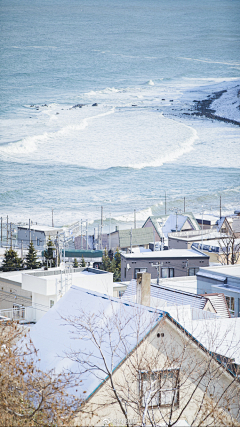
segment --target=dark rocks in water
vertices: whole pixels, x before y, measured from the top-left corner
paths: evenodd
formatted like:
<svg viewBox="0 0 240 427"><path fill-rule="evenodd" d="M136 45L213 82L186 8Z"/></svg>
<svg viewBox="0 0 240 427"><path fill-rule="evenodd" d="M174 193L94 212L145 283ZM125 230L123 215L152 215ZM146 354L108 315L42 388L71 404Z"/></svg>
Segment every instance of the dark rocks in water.
<svg viewBox="0 0 240 427"><path fill-rule="evenodd" d="M47 104L43 104L42 107L48 107L48 105Z"/></svg>
<svg viewBox="0 0 240 427"><path fill-rule="evenodd" d="M132 107L137 107L137 105L136 104L132 104Z"/></svg>
<svg viewBox="0 0 240 427"><path fill-rule="evenodd" d="M165 99L162 99L162 101L165 101Z"/></svg>
<svg viewBox="0 0 240 427"><path fill-rule="evenodd" d="M170 102L173 102L173 100L170 100Z"/></svg>
<svg viewBox="0 0 240 427"><path fill-rule="evenodd" d="M31 108L35 106L34 105L30 105Z"/></svg>
<svg viewBox="0 0 240 427"><path fill-rule="evenodd" d="M78 104L72 107L73 108L81 108L87 104Z"/></svg>
<svg viewBox="0 0 240 427"><path fill-rule="evenodd" d="M96 103L92 104L93 108L95 106L98 106L98 103Z"/></svg>
<svg viewBox="0 0 240 427"><path fill-rule="evenodd" d="M197 100L193 100L193 102L200 102Z"/></svg>
<svg viewBox="0 0 240 427"><path fill-rule="evenodd" d="M56 115L59 115L59 112L56 112Z"/></svg>

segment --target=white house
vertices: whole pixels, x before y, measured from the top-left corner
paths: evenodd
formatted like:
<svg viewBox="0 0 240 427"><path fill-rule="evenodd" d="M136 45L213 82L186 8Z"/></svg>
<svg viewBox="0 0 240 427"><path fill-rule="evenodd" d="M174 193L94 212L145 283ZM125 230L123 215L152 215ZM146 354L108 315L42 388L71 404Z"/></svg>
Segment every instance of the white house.
<svg viewBox="0 0 240 427"><path fill-rule="evenodd" d="M113 296L113 273L106 272L101 270L90 268L86 268L82 271L77 271L71 268L66 270L55 269L46 271L42 271L25 274L22 277L22 289L32 293L32 306L34 309L34 314L31 320L36 322L69 290L71 286L78 286L86 289L90 291L98 291L110 296Z"/></svg>
<svg viewBox="0 0 240 427"><path fill-rule="evenodd" d="M195 328L183 326L166 312L143 305L128 302L96 292L73 286L36 325L31 328L30 335L35 347L39 349L39 368L45 370L55 369L57 374L65 368L80 375L78 388L71 391L85 400L72 424L85 426L110 424L117 425L133 424L138 425L172 425L177 422L181 425L233 425L239 422L239 394L240 390L237 372L239 361L239 325L232 325L237 319L222 319L218 328L218 319L208 319L205 323L201 320L194 324ZM145 290L141 287L141 298L145 296L150 299L150 295L145 295ZM220 331L220 335L216 335L216 326ZM224 399L218 398L224 392ZM230 331L238 331L237 335Z"/></svg>

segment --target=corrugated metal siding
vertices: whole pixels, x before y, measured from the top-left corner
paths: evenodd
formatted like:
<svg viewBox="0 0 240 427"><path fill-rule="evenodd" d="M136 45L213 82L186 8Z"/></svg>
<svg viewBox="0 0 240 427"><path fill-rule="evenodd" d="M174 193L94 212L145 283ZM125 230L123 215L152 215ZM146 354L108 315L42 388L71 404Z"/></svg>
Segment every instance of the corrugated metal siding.
<svg viewBox="0 0 240 427"><path fill-rule="evenodd" d="M142 228L138 229L132 229L132 246L137 246L146 245L153 241L153 233L152 228ZM131 230L120 230L119 233L119 243L121 248L131 247L130 246L130 236Z"/></svg>

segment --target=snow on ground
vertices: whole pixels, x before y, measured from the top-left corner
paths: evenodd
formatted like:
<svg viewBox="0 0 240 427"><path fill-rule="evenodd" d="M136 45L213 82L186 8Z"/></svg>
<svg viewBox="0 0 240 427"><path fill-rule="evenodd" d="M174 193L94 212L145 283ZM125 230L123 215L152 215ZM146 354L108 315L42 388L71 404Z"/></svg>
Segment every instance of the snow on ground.
<svg viewBox="0 0 240 427"><path fill-rule="evenodd" d="M238 84L231 88L228 88L227 92L223 93L221 97L213 102L211 105L211 109L217 110L215 114L221 117L237 121L240 121L240 84Z"/></svg>

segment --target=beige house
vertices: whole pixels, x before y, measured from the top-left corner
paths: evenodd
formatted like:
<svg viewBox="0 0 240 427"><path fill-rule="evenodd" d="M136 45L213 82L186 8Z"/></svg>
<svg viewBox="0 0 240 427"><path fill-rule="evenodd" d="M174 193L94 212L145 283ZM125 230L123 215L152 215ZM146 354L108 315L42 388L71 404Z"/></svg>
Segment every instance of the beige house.
<svg viewBox="0 0 240 427"><path fill-rule="evenodd" d="M232 324L237 319L222 319L218 329L218 319L204 319L182 325L166 312L150 307L150 277L147 273L138 275L138 304L121 302L119 299L73 286L30 331L32 341L39 350L40 369L54 369L58 374L64 367L70 371L79 373L79 386L76 393L83 400L79 412L73 420L73 425L83 426L156 425L188 425L207 426L240 425L239 404L240 393L239 374L240 355L239 348L239 324Z"/></svg>

